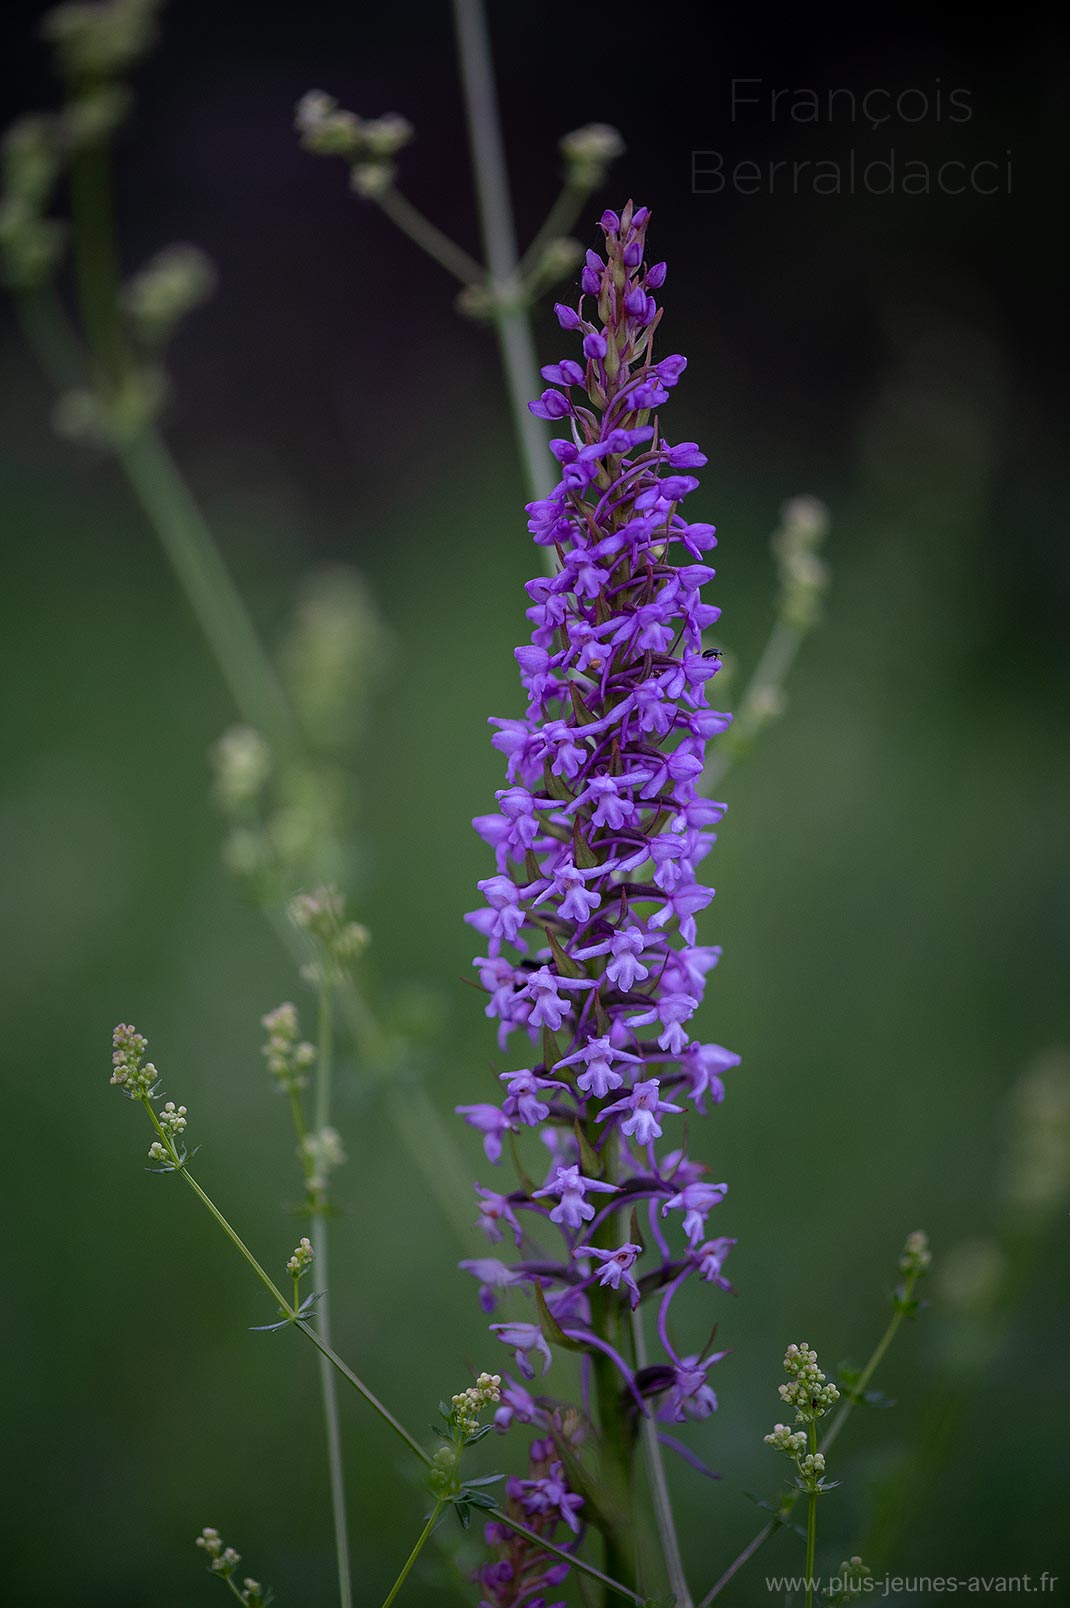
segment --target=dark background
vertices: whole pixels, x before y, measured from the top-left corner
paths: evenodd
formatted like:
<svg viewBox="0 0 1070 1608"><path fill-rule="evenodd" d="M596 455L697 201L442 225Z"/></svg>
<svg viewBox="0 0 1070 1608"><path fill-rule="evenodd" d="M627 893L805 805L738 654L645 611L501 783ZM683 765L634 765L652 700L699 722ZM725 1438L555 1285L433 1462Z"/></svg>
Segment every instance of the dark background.
<svg viewBox="0 0 1070 1608"><path fill-rule="evenodd" d="M938 1257L1002 1231L1000 1180L1016 1080L1037 1056L1065 1042L1065 514L1061 354L1064 40L1052 16L1020 10L991 28L917 16L511 3L490 5L519 229L529 237L555 193L557 137L593 118L619 125L629 149L581 229L630 194L653 208L656 251L670 261L665 336L692 364L673 402L673 438L697 438L711 455L701 497L718 527L723 638L746 668L768 632L774 581L765 541L786 495L812 491L832 509L828 619L803 653L786 719L731 779L704 939L726 945L704 1032L744 1053L727 1102L691 1139L732 1187L716 1231L740 1235L732 1269L740 1299L721 1303L720 1413L686 1437L725 1477L716 1487L673 1473L698 1595L762 1521L745 1494L774 1495L780 1470L765 1447L785 1343L806 1335L829 1360L862 1359L882 1328L896 1253L907 1229L928 1227ZM190 1540L215 1523L285 1604L330 1603L332 1568L313 1369L293 1336L248 1336L246 1325L269 1320L253 1286L174 1181L145 1178L138 1123L107 1086L108 1033L117 1018L137 1021L198 1121L205 1179L269 1259L289 1250L290 1138L263 1085L258 1016L298 986L271 937L220 869L205 750L235 714L148 528L109 463L52 436L48 390L7 321L0 330L2 597L9 1320L6 1576L14 1602L172 1606L209 1594ZM196 240L218 264L221 289L176 343L168 432L266 637L278 639L302 572L337 559L365 570L395 639L356 776L363 872L356 899L384 986L411 978L441 1002L431 1093L440 1110L484 1097L492 1037L461 976L473 950L461 918L487 857L466 824L501 782L484 718L519 706L512 658L534 560L492 338L454 315L447 277L348 192L342 166L300 153L290 128L293 102L315 85L366 115L402 111L419 136L402 158L402 188L473 252L479 240L448 8L174 2L119 145L116 194L127 270L172 239ZM1023 1271L1013 1313L967 1320L944 1298L898 1344L882 1382L900 1406L851 1425L832 1472L844 1485L822 1505L819 1563L861 1550L901 1575L1058 1573L1053 1484L1062 1455L1064 1212ZM415 1427L476 1367L496 1366L451 1230L430 1212L356 1066L343 1067L336 1120L348 1145L333 1279L340 1349ZM728 161L883 159L893 145L900 160L1012 160L1012 193L956 197L692 194L691 151L723 150ZM357 1402L344 1403L359 1603L380 1601L418 1527L421 1497ZM761 78L763 88L969 90L970 121L798 124L756 106L730 121L731 78ZM13 116L53 96L34 5L8 5L0 22L5 104ZM966 1383L945 1466L931 1449L942 1401ZM802 1568L802 1547L781 1536L764 1555L771 1570ZM733 1589L739 1605L766 1603L762 1560ZM565 352L545 306L536 330L545 361ZM433 1567L411 1588L413 1601L449 1601ZM473 1174L490 1181L473 1137L459 1134Z"/></svg>

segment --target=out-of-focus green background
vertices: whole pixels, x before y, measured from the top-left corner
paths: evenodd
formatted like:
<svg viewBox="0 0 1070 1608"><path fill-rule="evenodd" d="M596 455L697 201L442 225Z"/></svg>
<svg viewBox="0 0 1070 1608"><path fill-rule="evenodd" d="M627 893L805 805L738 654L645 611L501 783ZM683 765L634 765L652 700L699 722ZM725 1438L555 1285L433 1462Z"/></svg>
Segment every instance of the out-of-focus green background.
<svg viewBox="0 0 1070 1608"><path fill-rule="evenodd" d="M532 4L492 9L524 228L552 196L555 136L592 116L620 122L630 147L606 200L633 192L654 207L657 246L670 260L665 336L692 364L672 403L672 432L709 450L702 507L717 523L722 637L745 672L771 625L773 577L766 539L787 494L815 492L833 511L829 610L792 679L789 715L730 778L703 938L726 949L703 1015L706 1033L744 1054L724 1106L690 1128L692 1145L731 1186L715 1230L736 1235L734 1299L704 1291L690 1311L700 1343L712 1310L731 1355L716 1372L721 1411L683 1434L724 1479L672 1471L688 1562L700 1594L763 1519L747 1495L774 1496L781 1470L760 1439L775 1419L784 1345L805 1336L829 1362L862 1360L881 1329L903 1234L924 1225L938 1258L1000 1231L1015 1085L1036 1057L1066 1042L1066 745L1056 717L1066 693L1064 491L1046 343L1056 281L1043 242L1047 34L1023 21L1012 42L904 32L894 53L784 18L733 24L715 59L693 45L702 8L670 6L653 84L632 53L652 23L628 5L599 75L583 12ZM292 1150L285 1109L265 1084L259 1015L302 989L270 932L221 867L206 753L236 715L149 529L111 465L51 435L51 395L7 323L1 336L5 1124L5 1598L13 1603L175 1608L211 1599L191 1537L214 1523L285 1605L332 1602L331 1548L313 1359L294 1334L250 1335L272 1312L181 1183L143 1172L145 1130L107 1083L111 1025L134 1020L191 1118L200 1176L272 1267L294 1243ZM219 262L222 291L176 347L170 434L264 636L281 638L303 573L338 560L365 572L391 633L355 778L361 867L354 910L372 931L377 998L417 984L441 1011L425 1082L437 1110L490 1096L493 1035L463 977L475 949L461 918L489 861L468 823L502 782L484 721L520 707L511 649L524 633L522 584L536 566L523 524L523 491L489 335L455 320L445 279L345 194L343 171L296 154L286 127L296 93L317 82L368 113L400 108L420 130L404 171L421 205L476 244L446 6L427 4L412 19L236 6L209 18L176 6L120 154L118 193L129 265L175 236L199 240ZM896 1574L1010 1575L1059 1569L1053 1482L1064 1453L1065 1208L1022 1266L1012 1315L967 1317L935 1277L930 1311L901 1338L879 1381L898 1407L857 1417L835 1453L841 1488L822 1505L819 1562L862 1550ZM332 1284L339 1349L417 1429L475 1367L501 1365L457 1256L481 1253L438 1218L358 1064L343 1053L335 1118L346 1142ZM966 134L932 123L891 131L934 160L964 138L982 155L1013 145L1022 172L1014 197L915 200L692 196L690 150L724 145L741 159L886 141L890 131L730 124L726 83L733 74L790 84L967 82L978 112ZM357 1400L343 1399L359 1603L379 1602L417 1530L422 1499L395 1447ZM4 14L13 113L48 93L28 5ZM802 1545L780 1535L724 1601L766 1603L765 1571L801 1569ZM412 1602L462 1601L431 1564L409 1591ZM472 1177L490 1178L474 1135L457 1131ZM544 311L537 332L546 361L565 350Z"/></svg>

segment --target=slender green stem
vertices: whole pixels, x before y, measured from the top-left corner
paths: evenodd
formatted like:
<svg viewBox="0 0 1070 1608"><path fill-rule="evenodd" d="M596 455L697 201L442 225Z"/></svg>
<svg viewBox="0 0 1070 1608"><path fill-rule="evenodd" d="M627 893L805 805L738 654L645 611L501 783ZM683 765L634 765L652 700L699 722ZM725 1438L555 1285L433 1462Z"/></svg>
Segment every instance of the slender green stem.
<svg viewBox="0 0 1070 1608"><path fill-rule="evenodd" d="M905 1305L912 1299L916 1276L908 1276L904 1281L901 1303L898 1299L893 1315L851 1392L843 1403L817 1448L824 1454L838 1437L892 1343L903 1321ZM729 1566L699 1603L698 1608L707 1608L743 1566L785 1522L800 1494L796 1489L787 1494L777 1517L767 1523Z"/></svg>
<svg viewBox="0 0 1070 1608"><path fill-rule="evenodd" d="M857 1398L862 1397L880 1363L893 1341L903 1321L904 1312L897 1306L882 1336L848 1397L844 1401L822 1439L820 1448L824 1453L836 1440L857 1402ZM912 1290L912 1283L908 1283L907 1289Z"/></svg>
<svg viewBox="0 0 1070 1608"><path fill-rule="evenodd" d="M699 783L700 790L707 794L729 772L748 744L756 712L765 698L781 692L808 631L781 615L776 619L761 655L739 703L734 730L738 731L740 743L722 745L707 761Z"/></svg>
<svg viewBox="0 0 1070 1608"><path fill-rule="evenodd" d="M48 380L60 391L85 383L88 376L89 358L65 318L54 288L43 286L16 294L13 299L17 318L26 342Z"/></svg>
<svg viewBox="0 0 1070 1608"><path fill-rule="evenodd" d="M231 1592L236 1596L239 1601L245 1604L245 1599L233 1580L232 1576L228 1575L224 1577L224 1579Z"/></svg>
<svg viewBox="0 0 1070 1608"><path fill-rule="evenodd" d="M806 1608L812 1608L814 1567L816 1540L816 1525L818 1493L813 1489L809 1492L808 1506L805 1575ZM817 1454L817 1440L815 1423L811 1421L808 1426L809 1446L811 1454Z"/></svg>
<svg viewBox="0 0 1070 1608"><path fill-rule="evenodd" d="M656 1420L649 1415L643 1419L640 1430L657 1527L670 1587L676 1598L676 1608L693 1608L693 1602L687 1582L668 1487L661 1444L658 1438ZM632 1315L632 1329L636 1366L639 1370L646 1365L647 1355L641 1308L636 1308Z"/></svg>
<svg viewBox="0 0 1070 1608"><path fill-rule="evenodd" d="M354 976L347 974L340 983L340 1004L362 1071L374 1080L387 1115L414 1166L420 1171L444 1221L451 1225L461 1245L470 1245L472 1236L472 1213L463 1202L471 1199L472 1179L451 1128L447 1125L421 1083L412 1078L403 1078L394 1063L391 1042ZM263 911L279 941L298 967L308 958L295 929L276 905L264 904Z"/></svg>
<svg viewBox="0 0 1070 1608"><path fill-rule="evenodd" d="M480 264L440 230L415 207L400 191L392 186L374 198L386 216L411 240L464 286L475 286L485 283L486 275Z"/></svg>
<svg viewBox="0 0 1070 1608"><path fill-rule="evenodd" d="M592 192L586 185L579 185L566 181L542 224L524 253L518 267L518 275L522 280L537 272L542 253L551 242L568 236Z"/></svg>
<svg viewBox="0 0 1070 1608"><path fill-rule="evenodd" d="M353 1608L347 1515L339 1413L334 1371L328 1357L322 1353L318 1361L325 1430L340 1602L342 1608ZM315 1123L320 1133L329 1123L333 1052L333 1016L329 983L321 981L319 993L319 1029L316 1068ZM322 1210L317 1210L312 1221L311 1236L321 1292L317 1306L318 1333L329 1347L332 1337L330 1303L329 1237L327 1220Z"/></svg>
<svg viewBox="0 0 1070 1608"><path fill-rule="evenodd" d="M768 1522L747 1546L728 1567L700 1603L699 1608L707 1608L736 1574L774 1533L781 1527L781 1520L777 1518Z"/></svg>
<svg viewBox="0 0 1070 1608"><path fill-rule="evenodd" d="M439 1501L432 1510L421 1534L409 1555L400 1573L383 1603L382 1608L389 1608L394 1602L403 1584L431 1534L445 1504Z"/></svg>
<svg viewBox="0 0 1070 1608"><path fill-rule="evenodd" d="M517 247L488 33L481 0L454 0L454 16L471 147L495 321L516 434L532 498L546 497L553 484L545 433L526 405L540 391L537 362L529 312L519 292Z"/></svg>
<svg viewBox="0 0 1070 1608"><path fill-rule="evenodd" d="M188 1170L159 1121L147 1097L142 1096L142 1102L162 1143L169 1154L174 1169L184 1180L205 1207L263 1285L275 1300L283 1316L305 1335L394 1432L428 1466L432 1460L426 1451L307 1321L302 1319L224 1215Z"/></svg>
<svg viewBox="0 0 1070 1608"><path fill-rule="evenodd" d="M611 1357L599 1350L590 1358L607 1496L607 1521L602 1530L606 1571L631 1585L635 1577L634 1526L633 1520L635 1434L622 1405L622 1388L618 1370ZM595 1285L590 1291L591 1330L619 1351L627 1342L622 1306L617 1293ZM621 1229L616 1216L610 1213L592 1239L600 1248L615 1249L621 1241ZM605 1183L616 1183L618 1139L615 1135L607 1137L602 1153ZM618 1593L606 1590L606 1608L617 1608L621 1600Z"/></svg>
<svg viewBox="0 0 1070 1608"><path fill-rule="evenodd" d="M431 1465L431 1457L415 1438L409 1433L338 1355L305 1320L299 1318L294 1326L308 1337L338 1373L350 1383L373 1409L421 1460L427 1466Z"/></svg>
<svg viewBox="0 0 1070 1608"><path fill-rule="evenodd" d="M580 1557L557 1546L513 1518L501 1508L488 1509L488 1516L527 1539L542 1550L567 1562L577 1571L598 1582L627 1601L642 1604L645 1600L638 1593L587 1562Z"/></svg>
<svg viewBox="0 0 1070 1608"><path fill-rule="evenodd" d="M210 530L165 443L154 428L147 425L131 437L116 442L116 457L156 534L193 613L215 657L228 688L244 720L261 732L284 759L300 749L301 743L294 716L273 667L256 634L232 578L216 546Z"/></svg>

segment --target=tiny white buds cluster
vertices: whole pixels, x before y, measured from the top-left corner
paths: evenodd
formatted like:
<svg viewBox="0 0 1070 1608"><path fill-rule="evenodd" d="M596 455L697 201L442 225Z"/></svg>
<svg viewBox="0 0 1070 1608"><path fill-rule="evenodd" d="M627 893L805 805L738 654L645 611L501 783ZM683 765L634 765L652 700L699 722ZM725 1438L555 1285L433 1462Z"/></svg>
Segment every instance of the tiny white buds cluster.
<svg viewBox="0 0 1070 1608"><path fill-rule="evenodd" d="M292 1002L285 1002L263 1016L261 1021L268 1034L268 1040L261 1050L267 1060L268 1070L275 1079L280 1093L291 1094L303 1088L307 1082L307 1071L316 1058L316 1049L311 1043L301 1040L297 1008Z"/></svg>
<svg viewBox="0 0 1070 1608"><path fill-rule="evenodd" d="M61 67L72 79L89 81L118 74L129 68L149 50L156 37L156 16L162 0L99 0L95 3L73 0L46 14L41 26L41 35L55 46Z"/></svg>
<svg viewBox="0 0 1070 1608"><path fill-rule="evenodd" d="M211 1571L229 1578L240 1561L240 1555L233 1547L225 1546L217 1530L211 1527L205 1527L196 1539L196 1545L207 1553L211 1561Z"/></svg>
<svg viewBox="0 0 1070 1608"><path fill-rule="evenodd" d="M325 943L333 942L344 916L344 900L339 891L332 886L323 886L311 892L297 893L290 902L289 913L294 925L316 937Z"/></svg>
<svg viewBox="0 0 1070 1608"><path fill-rule="evenodd" d="M399 114L386 114L376 119L365 119L339 106L335 98L321 91L310 91L297 103L295 124L303 148L316 155L341 157L351 163L353 188L364 197L374 198L392 186L395 172L393 159L414 137L413 126Z"/></svg>
<svg viewBox="0 0 1070 1608"><path fill-rule="evenodd" d="M291 901L289 909L292 922L317 942L317 960L307 971L310 980L319 982L350 969L366 950L371 940L369 930L359 922L346 920L344 898L335 887L325 886L310 893L298 893Z"/></svg>
<svg viewBox="0 0 1070 1608"><path fill-rule="evenodd" d="M147 342L154 346L163 345L186 314L209 299L214 291L217 280L216 270L207 255L195 245L180 243L166 247L154 256L124 287L122 297L124 309L136 332Z"/></svg>
<svg viewBox="0 0 1070 1608"><path fill-rule="evenodd" d="M158 368L144 363L130 368L106 397L88 387L73 387L58 398L52 413L52 426L61 437L88 445L105 447L128 440L158 413L167 395L166 377Z"/></svg>
<svg viewBox="0 0 1070 1608"><path fill-rule="evenodd" d="M773 1431L763 1437L764 1443L795 1458L806 1446L806 1434L802 1431L793 1431L787 1426L778 1422L774 1427Z"/></svg>
<svg viewBox="0 0 1070 1608"><path fill-rule="evenodd" d="M184 1131L187 1125L187 1109L186 1105L176 1106L174 1101L168 1100L158 1115L158 1120L169 1138L173 1140Z"/></svg>
<svg viewBox="0 0 1070 1608"><path fill-rule="evenodd" d="M1018 1215L1038 1218L1060 1206L1070 1192L1070 1055L1064 1046L1045 1051L1027 1070L1013 1089L1010 1137L1003 1178L1003 1193Z"/></svg>
<svg viewBox="0 0 1070 1608"><path fill-rule="evenodd" d="M451 1418L458 1431L465 1437L475 1434L479 1426L479 1417L484 1408L497 1403L501 1396L501 1378L498 1374L490 1375L484 1372L479 1375L475 1384L451 1398Z"/></svg>
<svg viewBox="0 0 1070 1608"><path fill-rule="evenodd" d="M124 85L113 83L101 83L84 92L63 111L60 123L60 131L65 149L72 153L98 145L110 138L128 116L133 103L133 96Z"/></svg>
<svg viewBox="0 0 1070 1608"><path fill-rule="evenodd" d="M146 1098L151 1094L158 1080L159 1075L154 1065L143 1060L149 1042L132 1025L120 1023L114 1028L111 1084L118 1087L132 1099Z"/></svg>
<svg viewBox="0 0 1070 1608"><path fill-rule="evenodd" d="M824 1482L825 1458L817 1449L815 1423L839 1399L839 1391L817 1366L817 1353L804 1341L788 1346L783 1365L790 1377L790 1383L779 1385L778 1391L782 1401L796 1409L795 1423L805 1425L805 1429L793 1429L779 1421L771 1432L763 1437L764 1443L788 1457L795 1467L798 1486L814 1496L829 1488Z"/></svg>
<svg viewBox="0 0 1070 1608"><path fill-rule="evenodd" d="M911 1232L907 1237L903 1252L899 1261L899 1271L904 1275L915 1278L924 1276L931 1266L932 1260L927 1234L922 1230Z"/></svg>
<svg viewBox="0 0 1070 1608"><path fill-rule="evenodd" d="M817 1353L804 1342L788 1346L783 1365L792 1382L778 1386L781 1400L796 1409L796 1422L810 1423L823 1416L839 1398L839 1390L817 1366Z"/></svg>
<svg viewBox="0 0 1070 1608"><path fill-rule="evenodd" d="M567 181L575 188L589 191L598 187L604 180L611 164L624 153L625 147L622 137L616 128L604 123L592 123L564 135L559 142L559 148L565 160Z"/></svg>
<svg viewBox="0 0 1070 1608"><path fill-rule="evenodd" d="M271 1596L257 1580L245 1577L241 1591L233 1584L232 1578L241 1559L240 1555L233 1547L225 1546L217 1530L211 1527L205 1527L196 1539L196 1545L209 1556L211 1572L230 1583L231 1589L248 1608L265 1608Z"/></svg>
<svg viewBox="0 0 1070 1608"><path fill-rule="evenodd" d="M300 1278L312 1265L315 1255L310 1239L306 1236L302 1238L286 1263L286 1270L296 1279Z"/></svg>
<svg viewBox="0 0 1070 1608"><path fill-rule="evenodd" d="M60 142L56 120L43 116L29 116L19 119L6 133L0 146L0 257L5 281L18 291L32 289L50 276L59 260L65 237L64 227L44 214L61 165Z"/></svg>
<svg viewBox="0 0 1070 1608"><path fill-rule="evenodd" d="M235 814L257 799L270 775L272 768L272 752L263 737L252 727L243 725L230 728L219 738L210 751L210 758L214 770L216 794L225 813Z"/></svg>
<svg viewBox="0 0 1070 1608"><path fill-rule="evenodd" d="M307 1164L306 1182L309 1193L318 1202L326 1193L329 1173L346 1162L346 1156L340 1136L334 1127L325 1127L317 1131L306 1133L301 1142L301 1153Z"/></svg>
<svg viewBox="0 0 1070 1608"><path fill-rule="evenodd" d="M779 605L781 615L801 630L809 630L820 618L822 596L829 584L828 568L817 553L828 532L830 520L827 508L818 498L801 494L785 502L781 509L781 524L770 543L777 560L781 589Z"/></svg>
<svg viewBox="0 0 1070 1608"><path fill-rule="evenodd" d="M841 1608L841 1605L855 1604L864 1596L868 1597L871 1590L872 1572L864 1563L859 1555L854 1555L849 1559L841 1561L837 1574L829 1581L826 1599L831 1608Z"/></svg>
<svg viewBox="0 0 1070 1608"><path fill-rule="evenodd" d="M390 650L390 639L361 572L350 566L338 564L315 571L304 581L290 632L281 654L287 685L302 726L319 749L344 753L359 737L364 709Z"/></svg>

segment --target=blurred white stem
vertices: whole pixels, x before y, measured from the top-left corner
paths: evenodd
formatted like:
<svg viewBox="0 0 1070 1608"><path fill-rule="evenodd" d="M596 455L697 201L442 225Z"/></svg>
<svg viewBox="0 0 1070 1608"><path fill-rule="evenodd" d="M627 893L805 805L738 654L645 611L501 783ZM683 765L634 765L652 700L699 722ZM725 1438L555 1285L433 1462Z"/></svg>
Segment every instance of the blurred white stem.
<svg viewBox="0 0 1070 1608"><path fill-rule="evenodd" d="M554 484L544 431L526 405L541 389L529 313L520 296L517 248L488 33L481 0L454 0L454 17L486 259L498 338L513 420L531 496L536 499L546 496Z"/></svg>
<svg viewBox="0 0 1070 1608"><path fill-rule="evenodd" d="M665 1471L661 1444L658 1439L656 1421L652 1414L642 1418L641 1434L656 1521L667 1571L669 1587L676 1597L676 1608L693 1608L693 1601L686 1580ZM632 1327L637 1371L647 1365L647 1352L641 1310L637 1308L632 1315Z"/></svg>

